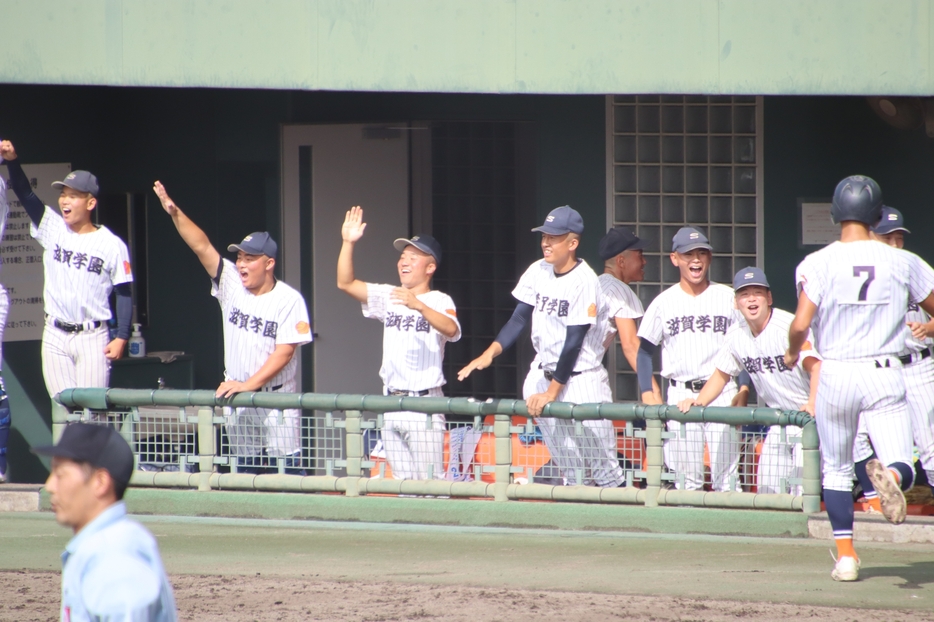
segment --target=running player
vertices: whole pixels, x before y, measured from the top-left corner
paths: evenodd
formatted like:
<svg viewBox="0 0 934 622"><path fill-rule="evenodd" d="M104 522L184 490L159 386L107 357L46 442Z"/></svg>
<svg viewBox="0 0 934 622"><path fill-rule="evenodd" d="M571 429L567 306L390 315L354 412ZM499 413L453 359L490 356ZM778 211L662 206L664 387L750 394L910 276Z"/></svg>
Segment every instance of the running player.
<svg viewBox="0 0 934 622"><path fill-rule="evenodd" d="M341 232L343 241L337 265L337 287L362 304L363 316L383 322L383 353L380 374L386 396L443 396L442 387L445 383L442 367L445 344L460 339L461 331L453 301L447 294L430 289L430 281L441 260L441 245L430 235L422 235L394 240L394 248L401 253L397 266L401 286L368 283L355 278L353 260L354 245L362 238L366 225L363 221L363 210L355 205L346 214ZM381 438L394 479L443 479L445 475L443 460L445 418L443 414L432 414L429 421L425 414L404 411L385 413Z"/></svg>
<svg viewBox="0 0 934 622"><path fill-rule="evenodd" d="M601 363L605 351L606 329L591 329L598 321L598 311L604 309L598 278L585 261L575 256L585 226L580 214L568 205L551 210L542 226L531 229L542 234L541 245L544 259L533 263L522 276L512 293L518 302L515 312L488 349L460 371L457 376L461 381L475 371L489 367L495 357L515 342L531 319L532 341L537 354L524 383L523 394L530 416L535 417L550 453L566 481L581 484L592 484L603 487L616 487L624 484L624 475L617 460L615 431L609 421L582 421L584 436L576 439L574 420L539 417L545 405L553 401L580 403L603 403L612 401L607 372ZM609 322L606 315L601 321L601 327Z"/></svg>
<svg viewBox="0 0 934 622"><path fill-rule="evenodd" d="M662 376L668 384L668 404L675 405L687 398L695 398L715 369L714 360L726 340L726 334L735 317L733 293L729 287L711 282L708 273L712 259L712 248L704 234L692 227L683 227L673 236L670 260L680 273L680 281L656 297L649 306L638 332L641 342L638 358L637 373L643 401L650 404L659 403L652 391L653 356L658 346L662 346ZM738 490L738 445L731 440L731 426L720 423L684 423L668 421L669 430L677 432L677 436L668 440L665 445L666 464L677 474L676 487L691 490L701 489L704 484L704 444L706 439L710 459L711 485L715 491ZM739 391L734 381L726 383L721 393L710 405L717 406L745 405L748 395L748 380Z"/></svg>
<svg viewBox="0 0 934 622"><path fill-rule="evenodd" d="M154 189L164 209L171 217L181 237L195 253L212 280L212 294L221 305L224 322L225 378L216 391L217 397L230 397L239 392L268 391L291 393L297 392L297 348L312 340L307 309L301 294L273 276L278 247L267 232L257 232L245 237L241 243L229 245L227 251L237 253L236 263L223 259L205 234L170 198L161 182L155 181ZM242 471L257 473L260 467L279 467L278 460L283 459L282 470L290 474L304 474L301 464L301 411L296 409L282 411L258 408L226 409L228 435L232 454L237 456Z"/></svg>
<svg viewBox="0 0 934 622"><path fill-rule="evenodd" d="M707 406L717 398L733 377L744 371L749 374L760 398L771 408L806 411L813 415L820 368L820 358L807 342L802 348L802 365L792 369L785 365L784 354L788 347L788 329L794 316L783 310L773 308L770 287L764 272L754 266L739 270L734 278L735 303L743 318L731 327L721 350L715 359L715 369L697 397L687 397L677 405L685 413L693 406ZM771 426L764 442L758 468L757 492L762 493L798 493L801 487L789 485L788 480L800 478L804 459L800 449L801 427L793 426L786 427L786 442L781 441L781 426Z"/></svg>
<svg viewBox="0 0 934 622"><path fill-rule="evenodd" d="M920 308L917 302L909 301L906 320L913 333L908 337L906 351L899 357L902 362L906 388L906 395L914 442L919 451L921 465L924 469L929 486L934 485L934 360L931 356L934 343L930 336L934 326L930 316ZM855 473L862 487L864 496L872 509L881 513L880 500L866 472L866 466L870 458L875 457L864 422L861 418L854 449ZM881 219L871 232L872 238L899 249L904 248L904 234L911 232L905 227L903 216L899 210L884 205Z"/></svg>
<svg viewBox="0 0 934 622"><path fill-rule="evenodd" d="M859 419L863 417L881 460L871 459L867 464L868 475L880 497L883 515L894 524L904 521L906 508L903 490L909 489L913 480L911 433L900 357L910 332L905 322L909 300L916 300L927 313L934 312L934 281L928 268L920 269L921 259L870 239L870 228L879 222L882 211L882 192L874 180L863 176L852 176L841 181L835 189L831 211L833 221L841 226L840 240L807 256L797 268L798 307L789 332L789 347L784 358L787 366L795 366L812 324L818 351L823 357L815 414L820 439L823 468L824 499L839 554L832 576L837 581L856 581L860 564L852 543L853 516L852 485L854 474L853 445Z"/></svg>
<svg viewBox="0 0 934 622"><path fill-rule="evenodd" d="M8 441L11 424L11 415L8 396L5 391L2 376L0 376L0 483L7 482L7 455ZM0 282L0 365L2 365L2 352L3 334L9 308L9 300L7 291ZM7 217L9 212L9 206L7 198L7 189L5 180L0 176L0 240L3 239ZM0 269L2 269L2 257L0 257Z"/></svg>
<svg viewBox="0 0 934 622"><path fill-rule="evenodd" d="M43 248L44 282L43 296L46 319L42 342L42 366L46 387L52 399L65 388L84 387L107 387L111 361L121 357L130 332L132 317L132 273L126 244L105 227L92 224L92 212L96 208L99 189L97 178L87 171L73 171L62 180L51 185L62 189L59 199L61 214L46 205L34 194L29 181L21 166L12 142L0 141L0 155L8 167L11 186L32 221L30 232ZM111 290L116 293L117 334L113 340L109 336L108 321L112 318L109 300ZM53 399L53 408L61 408Z"/></svg>

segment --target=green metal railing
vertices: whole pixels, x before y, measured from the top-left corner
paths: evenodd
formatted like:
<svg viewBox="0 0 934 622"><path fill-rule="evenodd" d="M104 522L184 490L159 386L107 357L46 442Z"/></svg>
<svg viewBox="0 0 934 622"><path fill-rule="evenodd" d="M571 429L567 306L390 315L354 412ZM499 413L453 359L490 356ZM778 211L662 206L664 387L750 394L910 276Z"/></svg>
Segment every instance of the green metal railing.
<svg viewBox="0 0 934 622"><path fill-rule="evenodd" d="M72 409L105 410L132 409L144 406L178 407L187 424L197 423L199 473L135 472L130 485L197 488L204 491L222 489L311 492L336 492L351 496L375 493L471 497L490 497L497 501L538 500L642 504L646 506L675 505L803 511L810 514L820 511L820 457L816 425L808 413L762 408L696 407L683 414L675 406L652 406L633 403L573 404L556 402L547 405L541 416L578 420L644 421L647 460L646 487L604 488L581 486L556 486L534 483L519 485L512 482L512 433L522 433L527 428L512 426L512 416L529 416L523 400L490 400L482 402L466 398L377 396L379 395L243 393L228 399L217 399L212 391L97 389L68 389L57 396L61 404ZM802 495L675 490L662 487L663 443L665 421L725 423L732 426L753 425L801 426L803 456ZM492 431L495 438L495 483L434 480L401 480L364 477L363 431L374 424L363 419L363 412L382 413L397 411L480 417L494 416ZM346 437L346 476L306 476L275 474L216 473L219 460L215 431L226 419L215 414L216 407L251 407L282 410L289 409L343 412ZM53 421L53 434L57 436L68 417L63 408ZM198 407L195 417L185 415L184 407ZM125 425L124 434L131 434Z"/></svg>

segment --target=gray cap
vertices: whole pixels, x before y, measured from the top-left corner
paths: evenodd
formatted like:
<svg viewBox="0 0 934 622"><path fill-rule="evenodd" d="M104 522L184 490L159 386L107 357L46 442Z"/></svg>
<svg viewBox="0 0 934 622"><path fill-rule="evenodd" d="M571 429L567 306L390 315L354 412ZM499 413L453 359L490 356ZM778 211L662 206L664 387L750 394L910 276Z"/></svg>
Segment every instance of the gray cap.
<svg viewBox="0 0 934 622"><path fill-rule="evenodd" d="M99 186L97 178L92 173L82 170L78 170L70 173L61 181L53 182L51 185L58 188L63 187L68 187L81 192L89 193L96 198L99 192Z"/></svg>
<svg viewBox="0 0 934 622"><path fill-rule="evenodd" d="M275 259L277 252L277 245L268 232L255 232L248 235L238 244L229 244L227 251L232 252L241 251L249 255L265 255Z"/></svg>
<svg viewBox="0 0 934 622"><path fill-rule="evenodd" d="M712 247L709 243L708 239L705 235L695 228L691 227L683 227L673 236L672 243L672 252L685 253L698 248L703 248L712 251Z"/></svg>
<svg viewBox="0 0 934 622"><path fill-rule="evenodd" d="M584 224L581 215L571 207L566 205L554 209L550 212L541 226L532 229L533 232L539 232L551 235L561 235L572 232L578 234L582 234L584 230Z"/></svg>
<svg viewBox="0 0 934 622"><path fill-rule="evenodd" d="M897 209L887 206L883 206L881 219L871 230L878 235L884 235L898 231L902 231L909 234L911 232L905 227L902 213Z"/></svg>
<svg viewBox="0 0 934 622"><path fill-rule="evenodd" d="M765 273L760 269L756 267L747 267L738 271L734 277L733 282L734 292L738 291L743 288L749 286L761 286L770 289Z"/></svg>

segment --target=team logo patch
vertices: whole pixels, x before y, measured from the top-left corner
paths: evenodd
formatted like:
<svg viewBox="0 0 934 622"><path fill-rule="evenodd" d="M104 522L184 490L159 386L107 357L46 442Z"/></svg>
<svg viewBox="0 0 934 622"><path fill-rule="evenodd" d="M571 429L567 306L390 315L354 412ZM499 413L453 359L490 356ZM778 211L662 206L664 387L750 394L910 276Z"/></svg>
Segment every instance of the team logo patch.
<svg viewBox="0 0 934 622"><path fill-rule="evenodd" d="M130 274L131 276L131 265L129 261L125 261L123 262L125 274L129 276Z"/></svg>
<svg viewBox="0 0 934 622"><path fill-rule="evenodd" d="M555 217L550 215L546 217L546 222L553 222L555 219Z"/></svg>
<svg viewBox="0 0 934 622"><path fill-rule="evenodd" d="M457 317L457 314L455 309L447 309L446 308L445 313L453 317Z"/></svg>
<svg viewBox="0 0 934 622"><path fill-rule="evenodd" d="M591 317L596 317L597 315L597 307L595 303L591 303L588 308L588 316Z"/></svg>
<svg viewBox="0 0 934 622"><path fill-rule="evenodd" d="M689 238L692 239L698 239L699 237L699 233L695 232L693 232L689 234Z"/></svg>
<svg viewBox="0 0 934 622"><path fill-rule="evenodd" d="M300 334L308 334L310 331L310 326L308 322L301 321L296 324L296 331Z"/></svg>
<svg viewBox="0 0 934 622"><path fill-rule="evenodd" d="M76 177L76 173L72 172L67 175L65 179L68 180L74 179Z"/></svg>
<svg viewBox="0 0 934 622"><path fill-rule="evenodd" d="M748 280L754 277L754 275L752 272L748 272L744 274L744 279Z"/></svg>
<svg viewBox="0 0 934 622"><path fill-rule="evenodd" d="M896 221L898 220L898 216L895 214L888 214L887 219L890 221Z"/></svg>

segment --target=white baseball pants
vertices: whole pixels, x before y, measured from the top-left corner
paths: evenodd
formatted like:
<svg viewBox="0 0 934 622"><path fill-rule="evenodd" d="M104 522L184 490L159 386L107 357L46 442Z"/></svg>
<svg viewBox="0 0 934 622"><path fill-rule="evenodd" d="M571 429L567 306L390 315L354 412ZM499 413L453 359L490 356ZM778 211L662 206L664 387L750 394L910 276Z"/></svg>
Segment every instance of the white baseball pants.
<svg viewBox="0 0 934 622"><path fill-rule="evenodd" d="M62 391L69 388L102 387L108 386L111 363L103 353L110 340L106 323L98 328L74 333L69 333L53 326L52 318L48 318L44 329L41 350L43 374L48 393L53 398Z"/></svg>
<svg viewBox="0 0 934 622"><path fill-rule="evenodd" d="M761 494L789 493L797 495L801 495L801 486L797 484L793 485L787 480L794 478L798 479L802 477L803 465L803 452L801 446L802 428L795 426L786 426L786 442L781 442L781 426L771 426L765 438L759 459L757 474L757 492ZM785 479L783 487L781 481Z"/></svg>
<svg viewBox="0 0 934 622"><path fill-rule="evenodd" d="M919 452L921 464L927 474L928 480L934 486L934 358L929 357L909 364L902 368L906 390L906 397L911 425L913 441ZM870 438L864 420L860 418L854 449L854 461L858 462L866 459L872 455L874 443L870 445Z"/></svg>
<svg viewBox="0 0 934 622"><path fill-rule="evenodd" d="M682 423L675 421L667 421L667 430L676 433L675 437L666 440L664 448L666 463L676 476L675 485L677 489L682 489L689 490L700 490L704 484L704 446L706 441L710 461L711 487L714 491L740 491L741 487L738 475L739 455L739 439L732 426L721 423ZM678 386L668 386L667 400L669 405L674 405L686 398L696 398L699 394L686 387L682 383ZM709 406L729 406L738 390L734 382L728 382L720 396Z"/></svg>
<svg viewBox="0 0 934 622"><path fill-rule="evenodd" d="M864 424L881 462L887 465L896 462L912 463L911 425L906 398L905 379L900 361L896 357L889 356L857 361L841 361L823 360L816 403L816 421L820 440L823 469L823 487L831 490L852 491L854 477L854 442L860 422Z"/></svg>
<svg viewBox="0 0 934 622"><path fill-rule="evenodd" d="M601 487L617 487L625 481L625 476L619 465L617 455L617 434L612 422L608 420L587 420L580 422L579 435L576 422L572 420L547 417L538 417L535 422L541 430L546 446L564 478L572 485L577 485L579 472L582 485L593 485ZM613 402L606 368L600 366L571 377L559 395L557 401L579 404ZM528 399L531 395L546 392L551 382L547 379L535 360L532 365L523 386L523 398Z"/></svg>
<svg viewBox="0 0 934 622"><path fill-rule="evenodd" d="M302 448L301 441L301 409L288 409L284 410L257 408L235 408L225 407L223 411L226 419L226 427L231 456L261 456L265 448L267 456L284 457L300 454ZM276 392L290 393L295 391L294 382L277 388ZM264 387L264 391L272 390Z"/></svg>
<svg viewBox="0 0 934 622"><path fill-rule="evenodd" d="M394 479L410 479L417 480L445 478L443 455L444 436L446 423L443 413L430 415L408 411L386 412L383 416L383 427L381 431L381 438L388 462ZM440 386L429 390L428 396L435 397L444 396ZM384 386L384 394L388 390Z"/></svg>

